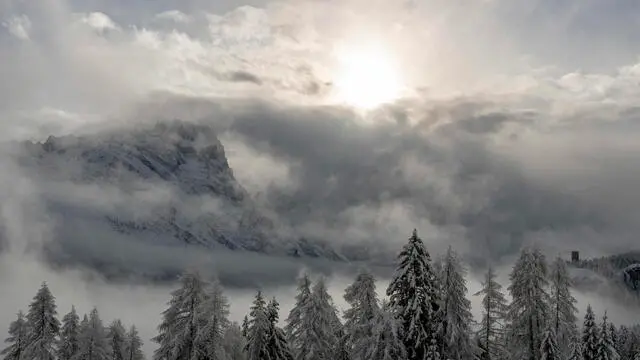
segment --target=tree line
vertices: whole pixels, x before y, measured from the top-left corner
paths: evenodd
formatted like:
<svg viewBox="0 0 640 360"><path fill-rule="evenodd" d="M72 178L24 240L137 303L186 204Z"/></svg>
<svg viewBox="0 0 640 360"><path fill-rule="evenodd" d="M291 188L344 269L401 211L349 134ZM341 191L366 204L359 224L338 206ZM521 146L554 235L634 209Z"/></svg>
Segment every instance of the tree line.
<svg viewBox="0 0 640 360"><path fill-rule="evenodd" d="M477 322L473 319L466 281L466 269L451 247L444 256L433 259L415 230L398 256L396 270L382 300L378 299L374 275L363 269L344 293L347 309L340 315L322 277L312 281L308 275L301 276L298 282L295 303L280 328L279 303L275 298L267 299L259 290L248 313L240 325L229 320L229 302L217 280L204 280L196 271L184 274L177 289L173 291L153 341L158 345L152 360L469 360L640 360L640 327L616 326L608 321L606 311L599 322L589 304L581 325L577 318L576 301L571 292L571 284L566 262L559 257L549 264L538 248L523 248L509 276L510 283L505 292L491 267L485 274L481 290L473 295L481 298L482 318ZM74 308L58 322L54 297L44 283L32 301L26 316L21 312L9 328L8 346L1 352L6 360L143 360L142 343L134 325L127 332L119 319L105 327L95 308L80 321Z"/></svg>

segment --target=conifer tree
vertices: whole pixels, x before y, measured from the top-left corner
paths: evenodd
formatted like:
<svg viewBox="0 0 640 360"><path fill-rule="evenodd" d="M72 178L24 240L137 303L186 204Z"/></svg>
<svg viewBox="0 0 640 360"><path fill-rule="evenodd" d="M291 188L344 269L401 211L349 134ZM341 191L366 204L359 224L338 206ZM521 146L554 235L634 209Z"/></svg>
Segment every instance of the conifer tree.
<svg viewBox="0 0 640 360"><path fill-rule="evenodd" d="M553 325L548 327L544 334L541 346L540 352L541 356L540 360L558 360L562 359L558 345L556 339L556 335Z"/></svg>
<svg viewBox="0 0 640 360"><path fill-rule="evenodd" d="M306 273L298 281L298 292L295 298L295 303L286 320L286 324L284 328L288 343L295 359L302 359L308 350L308 344L311 338L310 317L305 315L309 313L311 306L311 281Z"/></svg>
<svg viewBox="0 0 640 360"><path fill-rule="evenodd" d="M331 297L328 292L324 279L320 277L313 286L309 310L303 315L310 320L308 324L311 336L307 343L308 347L300 360L325 359L331 358L337 346L337 340L336 333L341 325Z"/></svg>
<svg viewBox="0 0 640 360"><path fill-rule="evenodd" d="M344 329L341 329L337 337L337 342L333 357L334 360L352 360L351 349L347 344L348 338Z"/></svg>
<svg viewBox="0 0 640 360"><path fill-rule="evenodd" d="M627 326L621 325L618 332L618 346L617 346L620 356L621 354L621 359L626 360L633 360L633 356L634 338L633 334Z"/></svg>
<svg viewBox="0 0 640 360"><path fill-rule="evenodd" d="M610 329L606 312L605 312L602 323L600 327L600 333L597 350L597 360L619 360L620 357L615 348L615 345L612 340Z"/></svg>
<svg viewBox="0 0 640 360"><path fill-rule="evenodd" d="M267 312L269 323L268 346L269 360L294 360L286 340L286 338L283 330L277 326L279 315L279 304L274 297L267 306Z"/></svg>
<svg viewBox="0 0 640 360"><path fill-rule="evenodd" d="M168 304L170 306L162 313L163 319L158 328L159 334L151 340L159 344L159 348L154 352L154 359L159 360L196 360L199 347L196 339L198 331L199 311L200 306L205 300L205 284L198 273L187 273L180 278L181 284L179 288L171 293L172 297Z"/></svg>
<svg viewBox="0 0 640 360"><path fill-rule="evenodd" d="M60 323L56 317L57 315L55 300L46 283L43 283L30 305L27 320L29 331L27 345L24 352L23 360L54 360L56 356L56 343L60 328Z"/></svg>
<svg viewBox="0 0 640 360"><path fill-rule="evenodd" d="M144 360L144 355L142 351L143 342L142 341L135 326L131 326L129 330L126 335L125 342L124 356L124 360Z"/></svg>
<svg viewBox="0 0 640 360"><path fill-rule="evenodd" d="M19 311L17 315L17 319L10 324L9 329L9 337L4 341L10 345L1 351L0 354L4 356L3 360L21 360L24 354L25 349L27 345L29 331L27 321L22 311Z"/></svg>
<svg viewBox="0 0 640 360"><path fill-rule="evenodd" d="M77 360L107 360L111 359L112 353L109 345L109 341L102 321L96 308L94 308L89 315L87 323L83 326L81 326L81 331L79 335L79 350L75 358Z"/></svg>
<svg viewBox="0 0 640 360"><path fill-rule="evenodd" d="M224 350L224 338L226 330L229 325L228 314L229 316L229 306L227 298L224 296L222 288L217 280L213 280L212 282L205 286L205 297L197 308L197 332L195 340L200 357L209 360L221 360L225 357Z"/></svg>
<svg viewBox="0 0 640 360"><path fill-rule="evenodd" d="M511 283L509 289L512 299L508 311L507 318L510 324L508 337L511 342L513 352L512 356L532 360L538 359L547 318L549 314L549 298L546 288L548 284L548 278L547 267L543 256L537 248L533 250L523 249L519 259L516 263L510 276Z"/></svg>
<svg viewBox="0 0 640 360"><path fill-rule="evenodd" d="M248 317L246 314L243 320L241 328L242 336L246 338L247 337L248 327L249 326Z"/></svg>
<svg viewBox="0 0 640 360"><path fill-rule="evenodd" d="M465 278L466 274L466 270L460 262L457 255L453 249L449 247L444 259L441 278L442 284L442 297L444 321L443 330L448 351L444 353L448 359L457 360L468 359L472 358L476 350L474 345L471 340L471 332L470 328L473 321L473 317L471 313L471 302L466 298L467 292L466 282Z"/></svg>
<svg viewBox="0 0 640 360"><path fill-rule="evenodd" d="M260 290L256 295L250 311L250 316L247 334L247 342L246 346L247 358L249 360L269 360L269 345L270 323L265 301Z"/></svg>
<svg viewBox="0 0 640 360"><path fill-rule="evenodd" d="M377 313L376 320L376 325L374 329L373 339L370 343L370 347L367 351L367 359L374 360L398 360L407 359L407 353L401 333L401 324L394 314L390 310L387 303L384 303L381 310Z"/></svg>
<svg viewBox="0 0 640 360"><path fill-rule="evenodd" d="M367 352L370 348L377 319L380 310L376 293L375 279L371 273L363 269L357 276L353 284L346 288L344 298L351 307L344 312L345 326L345 344L353 360L367 360L368 356Z"/></svg>
<svg viewBox="0 0 640 360"><path fill-rule="evenodd" d="M496 280L496 275L493 269L490 267L485 275L485 279L482 285L482 289L474 295L477 296L482 295L482 305L483 313L478 334L484 360L496 360L504 358L506 353L505 344L505 319L508 307L507 302L502 291L502 287Z"/></svg>
<svg viewBox="0 0 640 360"><path fill-rule="evenodd" d="M403 248L398 257L399 264L386 292L389 297L389 305L391 310L400 323L402 336L409 360L421 360L426 359L435 360L440 358L440 350L444 341L439 335L442 326L442 322L440 305L441 299L439 295L440 287L436 276L431 265L431 258L423 242L418 236L417 231L414 230L408 242Z"/></svg>
<svg viewBox="0 0 640 360"><path fill-rule="evenodd" d="M595 316L591 307L591 305L588 305L584 320L583 326L582 341L582 356L583 360L598 360L599 335L599 331L598 326L595 321Z"/></svg>
<svg viewBox="0 0 640 360"><path fill-rule="evenodd" d="M578 334L574 334L569 344L569 348L570 350L568 358L568 360L581 360L583 359L582 350L582 344L580 338L576 335Z"/></svg>
<svg viewBox="0 0 640 360"><path fill-rule="evenodd" d="M225 350L226 355L228 360L246 360L246 352L245 354L246 341L241 328L237 323L234 322L229 325L230 326L226 329L224 338ZM248 321L247 317L244 318Z"/></svg>
<svg viewBox="0 0 640 360"><path fill-rule="evenodd" d="M74 307L72 305L71 311L63 317L58 346L58 360L72 360L77 353L79 348L78 340L79 342L79 332L80 330L79 317Z"/></svg>
<svg viewBox="0 0 640 360"><path fill-rule="evenodd" d="M116 318L110 325L108 329L107 337L109 341L110 345L111 355L110 360L124 360L125 342L125 335L126 331L120 320Z"/></svg>
<svg viewBox="0 0 640 360"><path fill-rule="evenodd" d="M565 260L559 257L553 262L550 271L551 319L554 330L558 340L560 350L563 354L567 354L569 350L568 346L576 321L577 309L575 305L577 300L572 296L570 289L571 283Z"/></svg>

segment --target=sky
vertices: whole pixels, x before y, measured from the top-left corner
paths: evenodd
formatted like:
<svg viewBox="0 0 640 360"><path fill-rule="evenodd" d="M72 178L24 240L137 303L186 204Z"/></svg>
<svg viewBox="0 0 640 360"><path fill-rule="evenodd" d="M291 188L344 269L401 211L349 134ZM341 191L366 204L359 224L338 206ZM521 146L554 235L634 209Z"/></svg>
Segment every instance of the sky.
<svg viewBox="0 0 640 360"><path fill-rule="evenodd" d="M0 193L3 227L8 243L3 252L1 282L10 294L0 319L3 324L33 295L42 280L50 281L64 313L72 301L85 311L97 304L108 319L119 314L139 324L148 340L156 324L148 320L161 311L170 289L142 284L109 284L81 269L52 272L42 263L39 252L56 231L56 215L42 205L42 196L53 189L47 179L32 178L16 162L15 141L43 141L50 135L88 134L174 118L208 124L216 129L237 180L263 208L301 234L325 238L337 244L358 244L382 251L396 251L415 226L433 253L441 253L451 244L473 267L493 263L506 268L522 246L537 244L552 258L578 249L584 258L637 249L640 194L635 188L640 171L639 143L640 3L630 0L427 0L388 1L338 0L244 1L0 0L0 139L7 148L0 157ZM94 203L111 206L122 198L116 189L85 189ZM293 277L300 269L277 267L267 259L255 274L275 269L271 275ZM347 280L336 277L333 285L337 300ZM143 192L131 202L146 207L150 192ZM248 290L236 297L237 304L248 304ZM627 310L619 308L612 318L629 319ZM62 195L77 195L72 187L57 187ZM92 241L96 254L104 253L105 245ZM158 259L170 259L170 253L153 250ZM614 305L582 295L584 301ZM285 204L309 204L306 211ZM131 252L124 244L117 256ZM228 272L242 271L229 264Z"/></svg>

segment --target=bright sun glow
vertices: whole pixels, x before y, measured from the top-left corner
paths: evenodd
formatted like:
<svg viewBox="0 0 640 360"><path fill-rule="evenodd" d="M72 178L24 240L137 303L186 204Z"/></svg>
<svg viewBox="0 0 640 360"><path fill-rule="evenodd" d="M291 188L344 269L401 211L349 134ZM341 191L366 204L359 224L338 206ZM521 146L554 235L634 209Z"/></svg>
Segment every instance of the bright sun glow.
<svg viewBox="0 0 640 360"><path fill-rule="evenodd" d="M360 109L368 110L401 97L402 83L399 73L399 67L393 60L391 54L382 47L371 44L366 45L342 46L336 49L336 55L338 67L334 82L337 100L343 102Z"/></svg>

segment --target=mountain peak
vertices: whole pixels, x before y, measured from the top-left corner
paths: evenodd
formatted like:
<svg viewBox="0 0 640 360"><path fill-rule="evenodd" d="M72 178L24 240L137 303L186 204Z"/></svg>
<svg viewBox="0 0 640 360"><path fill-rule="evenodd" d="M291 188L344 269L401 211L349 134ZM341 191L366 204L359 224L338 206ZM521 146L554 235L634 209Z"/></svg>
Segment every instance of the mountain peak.
<svg viewBox="0 0 640 360"><path fill-rule="evenodd" d="M127 238L122 243L142 241L153 246L178 247L193 246L216 250L248 251L272 255L341 258L335 252L322 246L284 234L277 222L266 215L255 203L235 178L227 160L223 146L211 126L176 121L82 136L49 137L45 142L28 144L28 155L21 160L30 175L42 182L43 193L48 209L56 218L55 243L59 245L52 254L72 261L84 258L92 250L87 244L87 238L97 235L81 233L77 229L100 232L100 237L112 242L114 238Z"/></svg>

